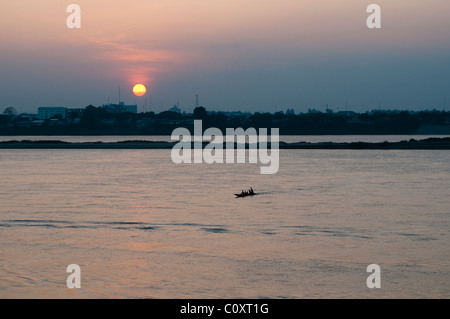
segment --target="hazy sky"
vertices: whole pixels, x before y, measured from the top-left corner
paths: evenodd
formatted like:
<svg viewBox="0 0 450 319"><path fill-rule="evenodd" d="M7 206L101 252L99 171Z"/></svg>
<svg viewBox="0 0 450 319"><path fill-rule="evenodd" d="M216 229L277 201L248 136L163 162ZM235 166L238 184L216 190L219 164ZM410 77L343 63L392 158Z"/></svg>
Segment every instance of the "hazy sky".
<svg viewBox="0 0 450 319"><path fill-rule="evenodd" d="M324 111L326 105L336 110L353 110L358 112L374 109L443 109L446 95L447 111L450 105L450 1L446 0L308 0L69 0L12 0L0 2L0 112L11 105L21 112L36 112L39 106L83 107L118 101L119 86L122 101L138 105L138 111L163 111L178 103L182 110L191 112L195 104L195 94L199 95L200 103L209 110L276 111L292 108L299 113L314 108ZM70 29L66 27L67 5L75 3L81 7L81 29ZM366 7L373 2L381 6L381 29L368 29ZM131 92L135 83L143 83L149 89L145 97L136 97Z"/></svg>

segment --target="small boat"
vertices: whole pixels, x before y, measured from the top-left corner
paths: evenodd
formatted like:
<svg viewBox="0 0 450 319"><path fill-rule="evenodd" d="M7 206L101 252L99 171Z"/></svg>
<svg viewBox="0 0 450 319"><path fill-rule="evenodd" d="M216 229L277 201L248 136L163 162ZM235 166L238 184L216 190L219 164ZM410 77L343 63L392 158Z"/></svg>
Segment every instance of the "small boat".
<svg viewBox="0 0 450 319"><path fill-rule="evenodd" d="M256 195L252 188L248 189L250 190L244 192L243 190L240 194L235 194L236 197L243 197L252 196Z"/></svg>
<svg viewBox="0 0 450 319"><path fill-rule="evenodd" d="M245 194L239 193L241 194L235 194L236 197L242 197L253 196L257 194L252 193L254 194L249 194L243 193Z"/></svg>

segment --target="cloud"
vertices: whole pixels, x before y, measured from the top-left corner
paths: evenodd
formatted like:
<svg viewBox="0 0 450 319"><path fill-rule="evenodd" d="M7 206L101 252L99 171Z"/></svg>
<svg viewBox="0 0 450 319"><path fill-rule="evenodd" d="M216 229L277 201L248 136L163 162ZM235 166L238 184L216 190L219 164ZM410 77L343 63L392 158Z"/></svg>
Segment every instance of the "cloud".
<svg viewBox="0 0 450 319"><path fill-rule="evenodd" d="M121 33L111 36L99 34L89 37L88 42L91 47L94 51L93 58L106 62L112 68L127 79L128 82L134 83L138 82L143 83L151 83L157 75L165 72L169 72L174 66L182 61L182 57L180 53L173 50L153 48L148 48L148 44L138 40L130 41L126 33Z"/></svg>

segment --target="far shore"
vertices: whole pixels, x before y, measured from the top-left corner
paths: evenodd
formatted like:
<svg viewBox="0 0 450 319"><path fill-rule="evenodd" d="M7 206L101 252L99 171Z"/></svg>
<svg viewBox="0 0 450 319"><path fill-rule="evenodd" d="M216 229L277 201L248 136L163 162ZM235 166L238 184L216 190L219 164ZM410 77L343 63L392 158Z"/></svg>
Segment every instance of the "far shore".
<svg viewBox="0 0 450 319"><path fill-rule="evenodd" d="M57 140L12 140L0 142L0 149L172 149L178 142L152 141L138 141L102 142L68 142ZM379 142L375 143L365 142L345 142L341 143L331 142L322 142L318 143L302 142L291 143L279 142L279 149L380 149L403 150L407 149L412 150L432 150L437 149L450 150L450 137L445 138L429 138L422 140L416 140L412 139L399 142ZM223 147L225 150L226 146L224 143ZM204 146L210 143L203 143ZM250 146L246 145L247 149ZM271 147L269 144L267 147Z"/></svg>

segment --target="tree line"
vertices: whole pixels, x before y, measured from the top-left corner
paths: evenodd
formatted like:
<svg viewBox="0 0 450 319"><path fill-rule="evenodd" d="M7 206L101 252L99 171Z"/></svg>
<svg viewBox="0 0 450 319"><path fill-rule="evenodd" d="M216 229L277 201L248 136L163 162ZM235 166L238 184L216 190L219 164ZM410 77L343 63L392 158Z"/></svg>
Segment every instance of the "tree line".
<svg viewBox="0 0 450 319"><path fill-rule="evenodd" d="M203 123L203 129L210 127L216 127L222 130L229 128L279 128L282 135L316 135L325 134L329 135L350 134L414 134L421 127L425 125L436 126L450 125L450 112L435 110L414 111L376 110L359 113L350 111L334 112L330 110L323 112L311 109L304 113L295 114L293 110L279 111L274 113L262 112L249 113L245 112L230 112L208 111L202 106L196 107L192 113L183 113L169 110L158 113L153 112L137 113L108 113L105 108L88 105L81 114L69 112L66 118L58 115L45 121L40 121L35 125L36 119L27 118L29 125L25 119L8 108L0 116L0 134L16 135L27 134L57 135L62 134L119 134L135 134L170 135L174 128L181 127L192 128L194 119L201 119Z"/></svg>

